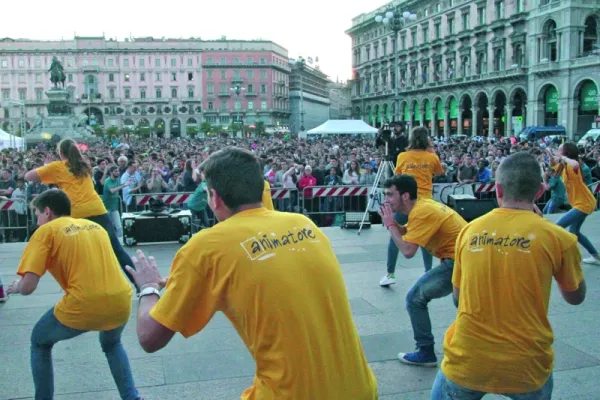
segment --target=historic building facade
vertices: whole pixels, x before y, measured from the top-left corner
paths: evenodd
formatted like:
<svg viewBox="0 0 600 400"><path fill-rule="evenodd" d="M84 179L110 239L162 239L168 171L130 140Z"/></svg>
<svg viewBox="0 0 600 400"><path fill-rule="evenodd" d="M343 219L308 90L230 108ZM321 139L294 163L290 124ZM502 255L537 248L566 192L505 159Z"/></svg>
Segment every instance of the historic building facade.
<svg viewBox="0 0 600 400"><path fill-rule="evenodd" d="M305 64L301 66L294 63L290 63L291 67L289 101L290 99L290 129L292 133L298 133L307 131L316 127L327 121L329 117L330 104L329 93L327 86L330 82L326 74L318 69Z"/></svg>
<svg viewBox="0 0 600 400"><path fill-rule="evenodd" d="M396 37L386 26L374 20L384 9L357 16L347 32L351 37L354 74L352 94L352 112L354 117L363 119L374 126L386 121L399 120L429 127L434 135L466 134L475 135L510 135L527 126L538 125L544 126L563 125L569 135L580 135L591 128L599 113L600 55L600 0L409 0L394 3L398 12L410 11L417 14L417 19L407 21ZM399 94L397 111L394 99L395 82L393 40L397 40L399 65L398 88Z"/></svg>
<svg viewBox="0 0 600 400"><path fill-rule="evenodd" d="M8 38L0 40L0 87L2 104L5 108L0 111L0 128L10 130L11 124L18 125L20 118L19 113L7 106L9 98L24 101L28 127L47 114L45 93L51 86L48 71L53 55L63 63L66 75L65 87L71 94L71 106L76 114L91 115L91 124L122 127L148 127L158 135L184 136L189 125L198 128L203 121L226 125L237 119L248 125L261 120L267 125L286 125L289 117L289 104L281 93L287 93L289 85L288 53L286 49L270 41L215 41L144 38L128 39L121 41L99 37L75 37L75 40L49 41L15 40Z"/></svg>

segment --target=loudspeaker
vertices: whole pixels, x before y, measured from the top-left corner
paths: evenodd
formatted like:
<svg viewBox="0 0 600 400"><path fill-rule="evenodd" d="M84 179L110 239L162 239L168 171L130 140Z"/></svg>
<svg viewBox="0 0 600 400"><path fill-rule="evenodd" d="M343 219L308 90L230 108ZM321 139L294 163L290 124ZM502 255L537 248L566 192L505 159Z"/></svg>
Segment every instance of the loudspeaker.
<svg viewBox="0 0 600 400"><path fill-rule="evenodd" d="M188 209L173 213L161 212L124 213L122 217L122 221L124 236L124 241L127 246L132 246L138 243L170 242L177 241L181 243L186 243L192 235L191 230L191 213Z"/></svg>
<svg viewBox="0 0 600 400"><path fill-rule="evenodd" d="M470 222L484 215L498 207L496 199L477 199L469 195L448 195L448 206L452 208L468 222Z"/></svg>

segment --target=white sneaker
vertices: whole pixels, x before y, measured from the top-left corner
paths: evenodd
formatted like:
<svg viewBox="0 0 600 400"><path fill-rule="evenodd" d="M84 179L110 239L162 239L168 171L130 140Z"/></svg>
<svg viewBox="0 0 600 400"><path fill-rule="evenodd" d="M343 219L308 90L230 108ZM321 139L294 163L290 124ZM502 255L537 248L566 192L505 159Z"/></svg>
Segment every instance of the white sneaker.
<svg viewBox="0 0 600 400"><path fill-rule="evenodd" d="M600 265L600 260L594 257L589 257L584 259L583 258L583 263L595 265Z"/></svg>
<svg viewBox="0 0 600 400"><path fill-rule="evenodd" d="M392 274L387 274L389 275L385 275L380 281L380 286L388 286L396 283L395 276Z"/></svg>

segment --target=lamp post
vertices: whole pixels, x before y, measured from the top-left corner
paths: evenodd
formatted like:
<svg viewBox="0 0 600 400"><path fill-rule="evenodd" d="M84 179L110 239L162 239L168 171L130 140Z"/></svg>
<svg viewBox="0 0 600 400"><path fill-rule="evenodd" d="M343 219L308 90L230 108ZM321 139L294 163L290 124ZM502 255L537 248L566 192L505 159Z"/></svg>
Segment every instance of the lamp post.
<svg viewBox="0 0 600 400"><path fill-rule="evenodd" d="M246 88L238 84L237 84L231 88L230 87L230 91L236 94L236 98L239 103L239 98L240 94L246 90ZM240 109L237 110L237 116L240 123L240 128L243 124L241 122L241 103L240 105Z"/></svg>
<svg viewBox="0 0 600 400"><path fill-rule="evenodd" d="M417 15L408 11L404 11L401 15L399 10L389 6L385 11L375 17L376 23L382 23L392 31L394 35L393 40L394 68L394 121L399 120L398 116L399 114L399 108L398 81L399 83L398 48L397 41L398 37L398 33L404 26L407 21L414 21L417 19Z"/></svg>
<svg viewBox="0 0 600 400"><path fill-rule="evenodd" d="M299 72L300 84L300 93L299 116L300 121L299 126L299 132L304 132L304 122L303 99L303 77L302 75L306 62L301 55L298 59L292 62L295 65Z"/></svg>

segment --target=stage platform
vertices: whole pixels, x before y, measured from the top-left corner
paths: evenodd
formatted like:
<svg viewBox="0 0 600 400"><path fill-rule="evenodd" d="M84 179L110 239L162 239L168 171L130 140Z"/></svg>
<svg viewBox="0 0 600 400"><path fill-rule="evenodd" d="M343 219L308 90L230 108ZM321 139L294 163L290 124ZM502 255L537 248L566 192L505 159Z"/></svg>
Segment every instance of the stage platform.
<svg viewBox="0 0 600 400"><path fill-rule="evenodd" d="M397 271L397 284L388 289L378 286L379 279L384 275L388 238L385 228L377 225L357 236L356 231L328 228L323 229L331 240L342 267L355 320L367 357L377 378L381 400L428 400L436 369L404 366L395 358L398 352L413 351L415 344L404 300L408 289L423 273L420 255L409 261L400 256ZM254 363L234 329L222 314L217 314L203 332L187 340L178 334L165 349L153 354L146 354L139 346L135 332L135 309L122 339L129 356L136 383L146 400L163 400L238 399L243 390L251 384L254 372ZM600 399L598 384L600 377L600 267L583 265L588 287L587 299L581 306L568 306L554 286L549 317L555 333L555 382L554 399ZM45 276L32 296L12 296L6 304L0 306L0 399L31 399L34 393L29 363L29 339L33 325L61 296L60 288L51 277ZM114 400L119 398L96 334L90 333L57 345L53 352L55 375L56 400ZM431 302L430 311L439 359L444 332L456 315L451 297ZM5 285L12 282L24 244L0 244L0 274ZM140 246L156 258L163 274L168 273L177 245ZM600 213L596 213L586 221L584 231L595 245L600 247Z"/></svg>

